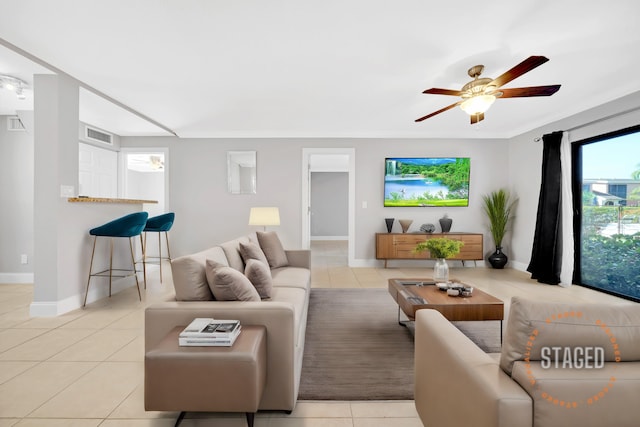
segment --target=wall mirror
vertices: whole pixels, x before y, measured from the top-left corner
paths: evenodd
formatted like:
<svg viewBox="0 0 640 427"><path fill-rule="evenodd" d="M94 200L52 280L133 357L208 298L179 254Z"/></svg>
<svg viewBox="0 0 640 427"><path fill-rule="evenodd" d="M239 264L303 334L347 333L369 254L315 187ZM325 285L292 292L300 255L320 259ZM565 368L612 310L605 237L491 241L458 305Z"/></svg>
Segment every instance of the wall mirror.
<svg viewBox="0 0 640 427"><path fill-rule="evenodd" d="M256 170L256 151L228 151L227 155L228 181L228 191L232 194L255 194L257 177Z"/></svg>

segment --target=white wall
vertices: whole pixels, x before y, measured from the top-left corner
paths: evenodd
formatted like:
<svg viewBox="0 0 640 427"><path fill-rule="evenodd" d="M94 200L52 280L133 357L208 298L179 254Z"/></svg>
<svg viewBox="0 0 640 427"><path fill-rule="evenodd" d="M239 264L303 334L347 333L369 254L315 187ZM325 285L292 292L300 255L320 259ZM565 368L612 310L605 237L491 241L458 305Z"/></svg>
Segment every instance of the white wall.
<svg viewBox="0 0 640 427"><path fill-rule="evenodd" d="M31 283L33 279L33 203L34 191L33 187L34 159L34 147L33 128L28 131L7 131L7 116L0 116L0 250L0 283ZM27 264L21 264L21 257L24 253L27 257ZM33 112L21 112L32 116Z"/></svg>
<svg viewBox="0 0 640 427"><path fill-rule="evenodd" d="M346 239L348 235L348 217L349 177L347 172L311 172L311 192L310 196L311 200L311 214L310 223L311 237L321 241L324 238L339 238Z"/></svg>
<svg viewBox="0 0 640 427"><path fill-rule="evenodd" d="M60 197L60 185L78 187L78 82L68 76L48 75L36 75L33 82L38 95L35 99L34 157L34 297L30 309L31 316L53 316L80 307L84 295L91 253L91 240L88 230L130 212L141 209L142 205L107 204L100 206L89 203L69 203L66 197ZM93 286L89 301L107 296L107 287L102 283ZM108 264L108 248L103 247L96 250L97 268ZM131 257L127 255L128 245L125 241L125 248L113 250L119 256L113 263L117 266ZM116 283L116 290L131 286L132 281L122 280L120 286Z"/></svg>
<svg viewBox="0 0 640 427"><path fill-rule="evenodd" d="M282 225L277 229L286 247L299 247L302 241L300 212L301 198L300 172L302 148L354 147L356 152L356 181L355 258L359 265L370 265L375 258L375 232L385 232L384 217L415 220L411 230L417 230L422 223L434 223L446 213L453 219L452 231L484 232L485 254L492 253L494 246L481 205L481 195L502 187L510 189L519 199L513 231L506 236L503 246L510 259L510 266L523 270L528 266L535 227L541 172L542 142L533 140L551 131L570 129L594 120L604 119L590 126L574 130L570 135L574 140L637 124L640 120L638 111L610 119L606 117L640 106L640 92L537 129L509 140L377 139L180 139L172 137L126 137L121 140L123 146L170 146L172 159L170 187L172 196L172 208L177 215L172 234L173 256L200 250L252 230L247 224L250 206L280 206ZM468 208L384 208L382 203L384 158L389 156L467 156L471 158L470 204ZM257 195L228 195L226 179L226 151L237 149L257 150L258 154Z"/></svg>
<svg viewBox="0 0 640 427"><path fill-rule="evenodd" d="M373 263L375 258L375 233L387 231L383 218L414 219L413 231L426 222L434 223L446 213L454 220L452 231L485 232L485 250L491 249L481 205L481 195L509 183L508 140L498 140L338 139L255 139L180 139L173 137L122 137L122 147L170 147L171 160L170 192L172 198L171 207L177 216L171 233L172 255L178 256L206 248L252 230L247 224L250 206L276 206L280 208L281 224L277 229L285 247L293 248L301 246L301 192L302 148L354 147L356 152L356 182L355 257L359 264ZM383 191L384 159L389 156L466 156L471 158L470 206L465 208L383 208ZM227 191L226 153L230 150L257 150L257 195L231 195Z"/></svg>
<svg viewBox="0 0 640 427"><path fill-rule="evenodd" d="M541 168L543 144L541 140L536 142L535 139L553 131L574 129L569 134L569 141L575 141L636 125L640 122L640 91L620 99L545 126L512 139L509 144L509 151L508 162L511 166L509 177L510 186L520 199L513 228L510 250L507 249L513 267L525 271L530 261L534 234L541 180ZM572 212L564 212L565 215L571 216ZM585 123L595 122L586 126ZM627 114L623 112L633 110Z"/></svg>
<svg viewBox="0 0 640 427"><path fill-rule="evenodd" d="M354 147L356 155L355 224L355 260L359 266L375 263L374 234L385 230L384 218L414 219L413 231L426 222L436 223L446 212L453 220L452 231L482 232L485 236L485 254L493 250L481 204L481 196L500 187L511 188L520 199L512 238L504 245L514 266L523 269L528 265L534 229L540 180L540 164L542 145L533 139L547 132L566 129L622 111L640 106L640 91L609 104L508 140L380 139L181 139L174 137L126 137L121 140L123 147L168 147L171 152L170 182L171 210L176 211L176 222L172 231L172 255L177 256L206 248L252 230L247 224L251 206L279 206L282 225L277 228L286 248L300 247L302 241L301 194L302 148ZM87 204L70 204L60 196L60 185L78 185L78 84L71 79L48 75L35 77L37 87L34 156L34 301L32 306L54 314L76 307L83 295L90 252L90 241L87 230L125 213L118 207L97 210ZM384 158L389 156L467 156L471 158L470 206L465 208L383 208L383 186ZM257 195L230 195L227 190L226 152L231 150L256 150L258 154ZM640 113L636 111L623 116L605 120L570 133L574 140L637 124L640 120ZM96 288L95 298L105 296L105 288ZM9 258L15 258L21 251L16 248Z"/></svg>

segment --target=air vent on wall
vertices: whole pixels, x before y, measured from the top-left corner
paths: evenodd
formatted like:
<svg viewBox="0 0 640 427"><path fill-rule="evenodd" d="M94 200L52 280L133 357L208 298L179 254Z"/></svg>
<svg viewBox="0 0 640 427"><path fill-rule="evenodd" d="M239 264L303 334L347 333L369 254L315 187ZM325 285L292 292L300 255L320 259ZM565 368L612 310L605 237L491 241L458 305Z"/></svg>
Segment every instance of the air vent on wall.
<svg viewBox="0 0 640 427"><path fill-rule="evenodd" d="M108 144L113 146L113 135L87 126L85 128L85 137L90 140Z"/></svg>
<svg viewBox="0 0 640 427"><path fill-rule="evenodd" d="M19 118L18 116L8 116L7 121L7 129L10 131L24 131L26 130L22 122Z"/></svg>

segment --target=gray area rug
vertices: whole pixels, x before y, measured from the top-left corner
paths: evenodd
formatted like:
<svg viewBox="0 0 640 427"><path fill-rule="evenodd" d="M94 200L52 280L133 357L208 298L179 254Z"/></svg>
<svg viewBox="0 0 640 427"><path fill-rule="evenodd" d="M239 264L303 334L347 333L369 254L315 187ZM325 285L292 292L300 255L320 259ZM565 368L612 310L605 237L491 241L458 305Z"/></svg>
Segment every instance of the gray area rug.
<svg viewBox="0 0 640 427"><path fill-rule="evenodd" d="M397 306L386 289L343 289L313 288L311 292L299 400L413 400L413 362L414 347L412 329L399 325L397 321ZM456 326L469 336L485 351L499 351L499 322L456 322Z"/></svg>

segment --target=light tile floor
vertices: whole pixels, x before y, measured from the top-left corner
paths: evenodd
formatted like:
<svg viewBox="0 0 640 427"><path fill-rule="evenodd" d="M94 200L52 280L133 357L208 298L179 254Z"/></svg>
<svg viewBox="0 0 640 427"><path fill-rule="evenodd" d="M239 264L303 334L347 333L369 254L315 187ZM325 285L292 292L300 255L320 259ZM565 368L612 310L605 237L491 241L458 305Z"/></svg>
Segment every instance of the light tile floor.
<svg viewBox="0 0 640 427"><path fill-rule="evenodd" d="M135 289L131 288L75 311L53 318L30 318L28 313L33 293L32 285L0 285L0 427L11 426L29 427L50 426L107 427L130 426L173 426L177 412L145 412L143 408L143 351L144 308L151 303L164 300L173 293L169 269L165 269L164 283L160 284L158 272L150 274L142 302L138 301ZM417 427L422 425L411 401L359 402L322 402L300 401L291 415L275 412L257 413L255 427ZM346 266L346 247L344 242L314 241L312 245L312 287L363 287L386 288L388 277L430 277L431 269L416 262L411 268L350 268ZM500 270L452 267L451 275L476 286L502 299L507 303L512 296L520 295L543 300L629 303L624 300L576 286L567 289L554 286L542 285L529 279L529 275L512 269ZM213 425L221 427L246 426L244 414L188 414L182 425L186 427Z"/></svg>

